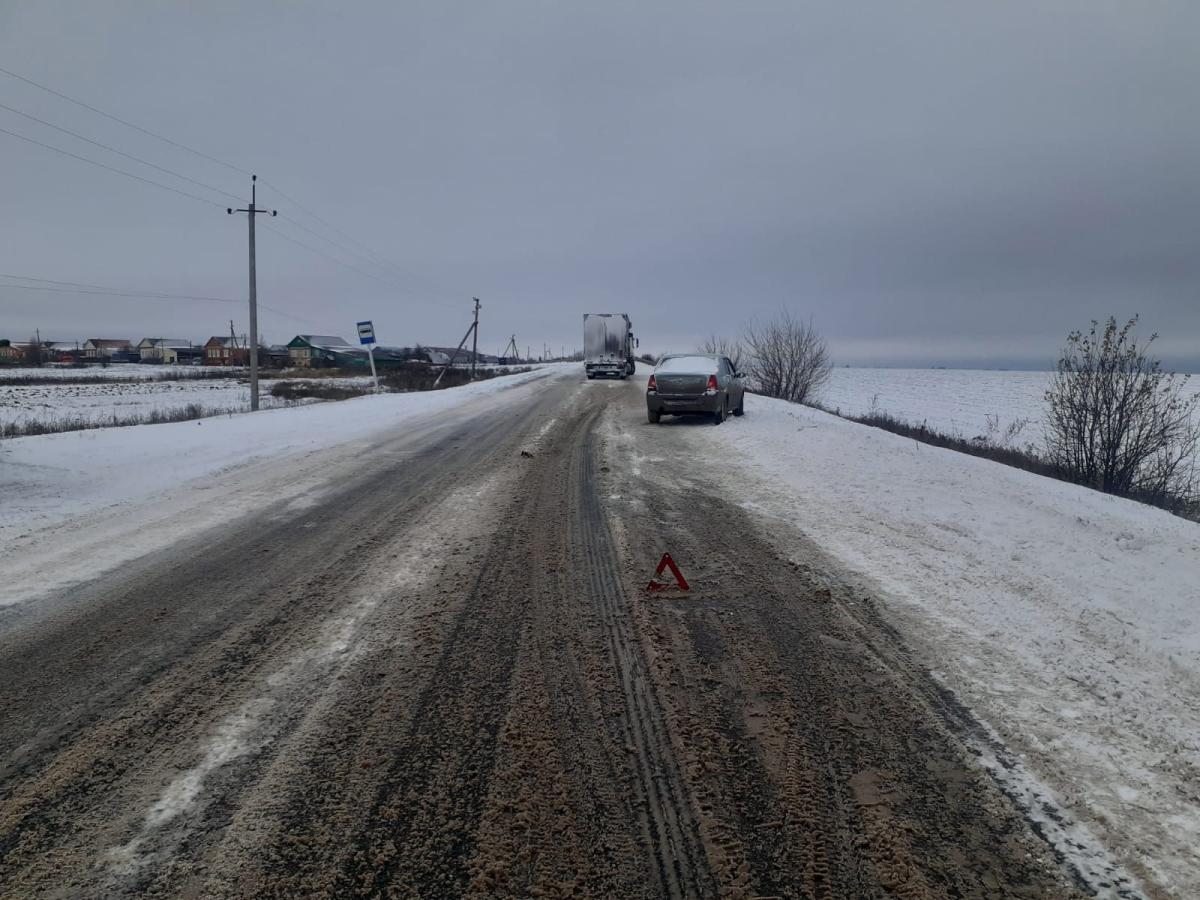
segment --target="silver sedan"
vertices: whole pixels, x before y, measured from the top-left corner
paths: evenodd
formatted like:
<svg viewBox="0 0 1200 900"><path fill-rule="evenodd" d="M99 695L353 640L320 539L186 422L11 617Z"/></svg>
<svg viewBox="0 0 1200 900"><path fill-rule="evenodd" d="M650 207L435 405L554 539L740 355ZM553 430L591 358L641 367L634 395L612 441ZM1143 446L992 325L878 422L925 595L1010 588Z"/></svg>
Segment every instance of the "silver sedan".
<svg viewBox="0 0 1200 900"><path fill-rule="evenodd" d="M737 372L728 358L714 354L679 354L662 357L649 379L646 394L648 419L651 424L659 423L662 415L694 415L699 414L711 416L715 424L719 424L731 413L736 416L743 415L745 387L742 375Z"/></svg>

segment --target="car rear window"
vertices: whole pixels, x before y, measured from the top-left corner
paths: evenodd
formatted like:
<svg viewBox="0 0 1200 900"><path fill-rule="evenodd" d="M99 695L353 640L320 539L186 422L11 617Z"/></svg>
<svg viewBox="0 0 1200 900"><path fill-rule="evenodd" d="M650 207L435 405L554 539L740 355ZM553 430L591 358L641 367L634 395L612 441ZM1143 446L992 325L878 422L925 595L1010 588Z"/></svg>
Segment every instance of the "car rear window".
<svg viewBox="0 0 1200 900"><path fill-rule="evenodd" d="M661 373L706 374L712 374L717 372L718 366L717 360L709 357L699 356L681 356L665 359L659 364L655 371Z"/></svg>

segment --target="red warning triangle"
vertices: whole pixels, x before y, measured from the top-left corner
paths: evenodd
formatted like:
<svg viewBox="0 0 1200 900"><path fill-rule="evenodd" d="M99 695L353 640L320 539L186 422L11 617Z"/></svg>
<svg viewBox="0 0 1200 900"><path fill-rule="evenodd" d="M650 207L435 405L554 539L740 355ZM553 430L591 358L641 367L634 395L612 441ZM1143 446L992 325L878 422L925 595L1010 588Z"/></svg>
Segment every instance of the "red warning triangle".
<svg viewBox="0 0 1200 900"><path fill-rule="evenodd" d="M664 553L655 571L655 575L647 585L646 590L652 592L657 592L671 590L676 590L680 592L688 592L691 588L669 553ZM664 572L669 570L675 581L674 585L661 580Z"/></svg>

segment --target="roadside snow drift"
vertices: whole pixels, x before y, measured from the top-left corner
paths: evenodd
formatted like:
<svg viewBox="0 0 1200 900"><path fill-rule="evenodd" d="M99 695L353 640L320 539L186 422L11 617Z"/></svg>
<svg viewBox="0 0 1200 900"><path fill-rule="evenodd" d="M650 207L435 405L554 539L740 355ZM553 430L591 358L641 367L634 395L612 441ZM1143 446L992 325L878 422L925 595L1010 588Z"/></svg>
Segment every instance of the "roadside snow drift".
<svg viewBox="0 0 1200 900"><path fill-rule="evenodd" d="M742 505L797 530L862 578L886 601L936 675L998 733L1028 769L1053 789L1059 805L1092 831L1128 869L1170 896L1200 896L1200 550L1200 526L1152 508L987 461L936 448L800 406L748 395L746 416L718 427L691 430L699 456L739 461L746 477L737 481Z"/></svg>

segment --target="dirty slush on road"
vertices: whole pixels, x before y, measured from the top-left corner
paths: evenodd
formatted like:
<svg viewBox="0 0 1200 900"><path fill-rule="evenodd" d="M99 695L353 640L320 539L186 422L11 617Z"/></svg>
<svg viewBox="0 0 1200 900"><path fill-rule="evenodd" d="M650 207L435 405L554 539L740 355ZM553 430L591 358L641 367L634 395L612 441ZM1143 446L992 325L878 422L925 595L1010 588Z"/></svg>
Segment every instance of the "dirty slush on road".
<svg viewBox="0 0 1200 900"><path fill-rule="evenodd" d="M377 466L374 480L238 542L198 551L195 567L228 566L230 581L262 558L263 580L243 602L160 613L192 637L176 639L177 659L157 658L155 627L125 620L135 678L99 682L92 702L71 701L66 725L39 719L32 702L6 699L3 713L34 723L7 742L0 786L0 882L5 896L784 897L1067 897L1083 895L1015 808L967 758L939 694L871 604L778 555L743 511L692 485L678 491L632 472L625 447L604 437L603 421L638 419L635 392L574 387L556 392L553 408L527 412L497 431L452 434ZM67 694L65 683L97 674L68 662L33 675L40 653L67 634L66 651L103 653L78 633L86 614L68 611L6 640L0 672L27 691ZM694 589L688 597L645 596L640 589L665 548L686 565ZM346 523L353 508L355 565L325 529ZM152 602L131 576L117 593L139 610ZM685 430L654 439L684 442Z"/></svg>

